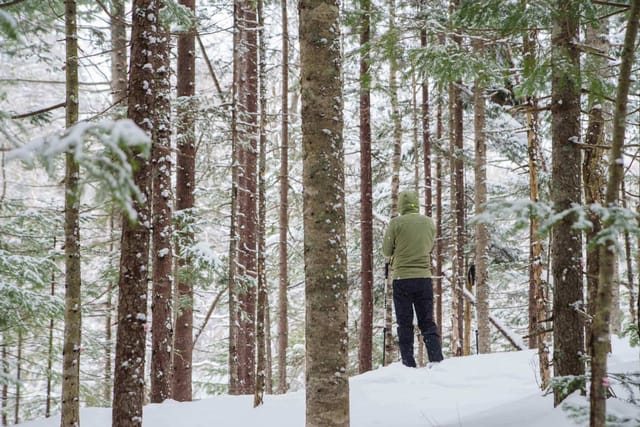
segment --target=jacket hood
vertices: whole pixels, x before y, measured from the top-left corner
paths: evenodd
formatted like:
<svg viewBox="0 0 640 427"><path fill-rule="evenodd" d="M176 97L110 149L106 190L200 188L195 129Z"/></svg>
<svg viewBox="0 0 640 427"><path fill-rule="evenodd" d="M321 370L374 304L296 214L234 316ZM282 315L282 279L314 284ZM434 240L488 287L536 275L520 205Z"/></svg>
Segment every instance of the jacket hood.
<svg viewBox="0 0 640 427"><path fill-rule="evenodd" d="M418 194L414 191L402 191L398 197L398 202L399 210L401 214L414 213L418 213L419 209Z"/></svg>

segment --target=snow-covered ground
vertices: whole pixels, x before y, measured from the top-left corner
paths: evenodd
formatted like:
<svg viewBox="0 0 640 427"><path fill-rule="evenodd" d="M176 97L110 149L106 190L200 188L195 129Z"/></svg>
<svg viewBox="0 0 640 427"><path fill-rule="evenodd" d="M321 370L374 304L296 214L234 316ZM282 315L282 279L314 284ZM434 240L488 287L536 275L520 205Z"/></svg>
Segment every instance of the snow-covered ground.
<svg viewBox="0 0 640 427"><path fill-rule="evenodd" d="M574 409L554 408L552 395L543 396L538 386L537 356L533 350L448 359L430 368L407 369L398 363L352 378L350 383L351 427L501 427L563 427L588 425L588 403L585 397L573 395L566 402ZM170 401L145 407L143 425L149 427L304 427L304 391L276 396L266 396L264 405L254 410L252 396L221 396L185 403ZM628 402L629 394L620 387L614 387L617 398L608 399L609 414L617 416L620 421L610 424L617 426L640 426L640 390L635 389L636 404ZM614 338L612 354L610 358L610 372L640 372L640 353L638 348L632 348L624 341ZM81 414L81 426L86 427L109 427L111 423L111 408L84 408ZM59 427L59 416L25 423L22 427Z"/></svg>

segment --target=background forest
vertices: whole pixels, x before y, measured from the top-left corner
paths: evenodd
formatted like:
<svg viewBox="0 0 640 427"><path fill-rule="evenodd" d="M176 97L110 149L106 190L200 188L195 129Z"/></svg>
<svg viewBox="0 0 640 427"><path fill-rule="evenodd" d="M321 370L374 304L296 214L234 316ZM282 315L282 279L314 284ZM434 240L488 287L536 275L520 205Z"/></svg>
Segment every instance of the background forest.
<svg viewBox="0 0 640 427"><path fill-rule="evenodd" d="M193 400L216 394L254 394L258 406L264 393L283 393L305 388L305 327L345 336L345 367L347 378L399 360L381 242L388 220L397 214L397 193L403 189L416 189L423 202L421 212L435 217L439 238L433 256L437 317L446 357L532 348L539 351L538 373L542 388L553 387L557 404L573 391L605 383L609 332L638 341L640 242L638 231L640 119L637 48L638 1L417 0L301 1L133 0L0 0L0 151L2 166L0 202L0 374L2 426L61 412L68 423L78 418L76 406L104 406L122 408L133 389L140 409L130 408L122 425L140 425L142 403ZM339 64L340 86L332 99L341 106L335 129L303 121L309 101L308 75L321 75L327 64ZM320 249L307 254L310 203L335 196L336 209L327 216L329 242L337 242L337 255ZM331 320L308 323L310 303L324 285L345 308L346 330ZM309 192L308 166L315 146L308 137L322 135L334 138L324 152L323 197ZM305 21L305 11L320 4L335 11L336 20L316 30ZM325 44L336 58L314 69L312 49ZM605 402L607 386L591 388L591 398ZM320 275L315 263L346 268ZM638 386L638 372L618 380ZM329 355L340 351L325 342ZM420 347L420 364L428 363Z"/></svg>

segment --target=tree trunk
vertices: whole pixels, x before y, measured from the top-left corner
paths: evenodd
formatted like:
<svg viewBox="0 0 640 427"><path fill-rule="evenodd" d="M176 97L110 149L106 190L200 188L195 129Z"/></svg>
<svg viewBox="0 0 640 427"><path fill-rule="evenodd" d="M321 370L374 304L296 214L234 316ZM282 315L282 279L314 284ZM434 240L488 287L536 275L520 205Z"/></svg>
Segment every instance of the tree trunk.
<svg viewBox="0 0 640 427"><path fill-rule="evenodd" d="M429 96L429 81L426 77L421 84L422 137L423 157L424 178L425 192L424 191L425 205L425 216L433 217L432 196L433 198L431 163L431 150L430 123ZM422 28L420 32L421 48L426 50L427 46L427 35L426 28ZM426 8L426 0L421 0L421 7Z"/></svg>
<svg viewBox="0 0 640 427"><path fill-rule="evenodd" d="M636 318L636 306L633 285L634 284L633 277L633 272L631 246L631 240L630 233L625 230L624 235L625 258L627 279L625 285L627 287L629 294L629 307L630 317L632 320ZM628 209L627 199L627 195L624 178L621 183L622 205L624 209ZM622 313L618 310L620 314L619 318L622 317ZM612 333L616 333L612 326Z"/></svg>
<svg viewBox="0 0 640 427"><path fill-rule="evenodd" d="M14 419L14 424L20 424L20 407L22 396L21 391L22 387L22 363L23 359L22 355L23 349L23 339L22 330L18 329L17 338L16 370L15 385L16 383L15 394Z"/></svg>
<svg viewBox="0 0 640 427"><path fill-rule="evenodd" d="M156 96L152 152L152 228L153 232L152 243L152 299L151 303L152 321L151 330L152 334L150 377L150 403L160 403L172 396L172 370L171 361L173 338L172 297L173 293L172 202L171 110L170 99L170 36L169 29L164 23L160 23L157 55L154 59L157 72L156 81Z"/></svg>
<svg viewBox="0 0 640 427"><path fill-rule="evenodd" d="M360 121L360 212L361 262L360 274L361 298L359 348L359 374L372 370L373 310L373 219L372 180L371 157L371 115L370 82L371 81L369 44L370 40L370 22L371 4L370 0L360 0L361 13L360 20L360 93L359 97L360 107L359 113Z"/></svg>
<svg viewBox="0 0 640 427"><path fill-rule="evenodd" d="M236 28L239 44L236 48L241 50L238 56L235 89L235 105L237 117L237 142L239 171L238 180L238 209L242 214L238 216L238 258L237 285L239 315L237 343L238 373L241 394L250 394L254 392L255 382L255 347L257 251L257 210L256 201L257 187L258 89L258 74L257 63L258 57L256 3L250 0L236 0Z"/></svg>
<svg viewBox="0 0 640 427"><path fill-rule="evenodd" d="M590 414L590 427L604 427L606 423L606 402L608 386L607 375L607 355L610 349L610 332L609 327L611 311L611 290L615 283L614 266L616 259L616 233L610 233L599 247L600 254L599 260L600 264L598 289L595 301L595 315L591 329L592 339ZM631 80L631 71L635 54L635 47L640 17L640 0L633 0L630 8L621 60L613 122L613 134L612 147L609 161L608 178L605 200L607 208L614 208L619 207L620 186L623 179L624 170L623 151L624 146L628 96ZM603 223L604 228L610 227L615 219L608 219Z"/></svg>
<svg viewBox="0 0 640 427"><path fill-rule="evenodd" d="M3 381L0 394L1 404L0 409L2 426L8 426L8 391L9 385L7 381ZM0 354L2 366L2 373L5 378L9 378L9 368L7 334L6 330L2 332L1 354Z"/></svg>
<svg viewBox="0 0 640 427"><path fill-rule="evenodd" d="M342 75L339 2L335 0L300 0L299 5L300 26L299 30L301 62L302 124L305 288L306 404L306 427L349 427L349 381L347 372L348 358L348 287L346 257L346 226L345 221Z"/></svg>
<svg viewBox="0 0 640 427"><path fill-rule="evenodd" d="M110 18L111 48L111 79L112 103L121 107L120 111L116 111L116 117L122 117L127 93L127 42L125 10L125 0L112 0ZM103 398L106 407L111 407L113 375L112 368L113 336L112 338L113 292L114 286L110 281L106 292L105 315L105 346ZM111 242L109 246L109 253L114 255L115 226L114 222L116 213L113 208L110 214L110 230Z"/></svg>
<svg viewBox="0 0 640 427"><path fill-rule="evenodd" d="M142 427L142 410L144 399L145 345L147 322L148 267L149 261L151 169L149 161L143 158L140 152L133 151L130 161L138 166L134 173L134 181L142 195L142 199L134 202L134 208L137 214L136 220L124 216L122 223L121 251L119 281L118 310L118 321L115 362L114 389L112 416L113 424L119 427ZM158 37L156 18L159 12L159 4L151 0L134 0L132 9L139 12L132 15L131 54L128 102L128 117L151 136L154 116L156 70L147 66L159 47L156 41Z"/></svg>
<svg viewBox="0 0 640 427"><path fill-rule="evenodd" d="M289 222L288 213L288 192L289 186L288 171L289 157L288 153L289 147L289 104L288 100L289 80L289 44L287 0L281 0L282 22L282 81L281 108L282 112L281 131L280 175L279 238L279 277L278 300L278 339L277 344L278 352L278 393L282 394L287 392L287 359L286 354L288 346L288 287L289 283L288 274L288 226Z"/></svg>
<svg viewBox="0 0 640 427"><path fill-rule="evenodd" d="M240 393L237 351L238 341L238 304L237 277L238 273L237 260L237 251L238 239L237 226L239 165L239 151L237 142L238 122L235 94L238 69L237 65L239 52L238 45L238 32L234 32L233 75L233 102L231 126L231 161L230 165L231 173L231 191L229 243L229 285L228 289L229 295L229 342L228 349L229 377L229 394L236 395ZM237 19L235 9L234 11L234 20Z"/></svg>
<svg viewBox="0 0 640 427"><path fill-rule="evenodd" d="M606 99L591 91L588 102L589 110L589 119L585 143L591 147L584 150L583 171L583 177L585 197L585 204L590 207L595 204L599 206L604 203L605 173L604 152L603 146L605 142L603 104ZM586 259L587 313L592 320L595 313L595 301L598 290L599 262L599 249L592 243L601 229L601 220L598 214L590 210L589 219L594 226L586 232L587 255ZM609 44L606 39L609 27L603 23L597 28L588 25L586 29L585 43L592 48L604 53L609 52ZM602 79L606 79L606 60L600 56L590 55L585 62L586 69ZM591 333L586 333L586 348L590 353L591 347Z"/></svg>
<svg viewBox="0 0 640 427"><path fill-rule="evenodd" d="M489 303L490 295L488 279L488 257L489 237L487 224L478 221L475 227L476 240L475 245L475 264L477 305L478 353L491 353L491 340L489 314ZM475 202L476 214L480 215L485 212L487 201L487 149L485 139L485 109L484 87L481 79L476 79L474 94L474 127L476 160L475 161ZM477 55L481 55L484 48L482 41L474 41L474 50Z"/></svg>
<svg viewBox="0 0 640 427"><path fill-rule="evenodd" d="M65 300L65 314L63 356L61 416L61 426L74 427L80 425L80 377L81 323L82 318L81 289L80 226L80 214L79 165L74 161L73 153L69 152L66 156L65 191ZM65 0L66 88L66 127L70 129L78 120L79 111L78 80L77 4L75 0Z"/></svg>
<svg viewBox="0 0 640 427"><path fill-rule="evenodd" d="M127 94L127 43L125 13L125 0L112 0L111 12L110 17L111 21L110 25L111 31L111 44L112 48L111 55L111 79L112 99L113 105L118 105L123 104Z"/></svg>
<svg viewBox="0 0 640 427"><path fill-rule="evenodd" d="M112 363L113 341L112 333L113 311L113 297L114 285L110 279L107 284L105 308L105 317L104 324L105 328L104 367L103 398L105 407L111 407L113 372ZM109 252L110 258L114 255L115 247L114 243L115 239L115 213L113 208L110 213L109 223L110 231L110 237Z"/></svg>
<svg viewBox="0 0 640 427"><path fill-rule="evenodd" d="M268 306L268 285L266 280L265 261L266 199L265 177L266 169L266 126L267 122L266 73L266 44L264 38L264 0L257 0L258 32L259 47L258 51L259 57L259 66L258 75L260 112L259 129L258 187L258 244L257 267L257 296L256 341L256 365L254 399L254 408L262 404L266 386L266 348L267 344L265 332Z"/></svg>
<svg viewBox="0 0 640 427"><path fill-rule="evenodd" d="M580 134L580 89L579 78L580 68L578 47L573 43L579 37L579 15L577 11L579 2L560 0L556 4L552 34L552 53L553 57L552 78L552 155L553 159L551 196L556 212L561 212L581 204L581 178L580 161L581 155L578 145ZM554 321L554 374L558 377L584 374L584 364L582 358L584 351L584 334L583 321L578 310L582 310L583 296L582 272L580 262L582 254L582 239L581 232L572 227L575 220L575 215L567 215L556 223L553 230L553 256L552 269L554 289L553 317ZM557 406L572 390L555 388L554 393L554 402Z"/></svg>
<svg viewBox="0 0 640 427"><path fill-rule="evenodd" d="M391 202L390 219L398 215L398 206L397 206L400 182L400 178L402 138L402 119L399 107L397 75L398 71L398 60L396 56L392 54L389 60L389 85L391 113L391 118L393 129L393 144L391 190ZM387 365L392 362L395 348L393 334L393 310L392 312L393 291L392 280L393 274L391 272L388 276L385 290L386 294L385 327L385 361ZM393 41L394 45L398 45L395 40L397 37L395 19L395 0L389 0L389 32Z"/></svg>
<svg viewBox="0 0 640 427"><path fill-rule="evenodd" d="M177 138L176 193L175 209L181 220L177 222L177 233L181 236L175 251L178 255L177 268L177 302L173 309L177 311L174 334L173 374L172 385L173 399L179 401L192 401L193 310L193 261L187 253L194 240L190 224L194 221L195 191L196 184L195 179L196 156L195 119L196 110L195 91L195 28L190 28L178 36L177 81L177 96L180 101L176 120ZM196 0L180 0L180 4L195 14Z"/></svg>
<svg viewBox="0 0 640 427"><path fill-rule="evenodd" d="M443 305L442 307L443 293L442 289L443 277L443 269L445 248L446 246L443 234L443 205L442 201L443 181L444 176L443 171L443 163L442 154L438 153L436 160L436 208L437 212L436 227L436 235L437 237L435 250L436 272L436 289L434 295L434 301L436 320L439 336L442 337ZM437 141L442 141L443 133L442 106L441 96L438 100L436 118L436 137Z"/></svg>
<svg viewBox="0 0 640 427"><path fill-rule="evenodd" d="M47 370L46 391L45 414L45 418L50 417L51 413L52 392L53 372L54 350L54 330L55 324L53 316L49 321L47 347ZM56 285L55 278L55 269L52 269L51 276L50 296L55 298L55 289ZM56 238L54 235L53 242L53 251L56 251Z"/></svg>

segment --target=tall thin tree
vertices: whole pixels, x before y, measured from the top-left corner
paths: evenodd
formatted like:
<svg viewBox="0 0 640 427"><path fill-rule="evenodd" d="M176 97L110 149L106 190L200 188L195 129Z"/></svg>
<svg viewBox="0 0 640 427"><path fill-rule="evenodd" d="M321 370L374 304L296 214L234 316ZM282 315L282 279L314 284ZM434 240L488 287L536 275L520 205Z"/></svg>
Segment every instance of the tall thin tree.
<svg viewBox="0 0 640 427"><path fill-rule="evenodd" d="M491 344L489 310L490 293L488 279L488 256L489 238L488 225L480 220L475 227L475 258L477 314L478 342L478 353L491 353ZM475 150L475 204L476 214L481 214L486 211L487 195L487 151L485 133L485 124L486 104L484 90L484 83L479 76L475 81L474 98L474 128ZM478 39L473 42L474 53L479 56L483 54L484 46L482 40Z"/></svg>
<svg viewBox="0 0 640 427"><path fill-rule="evenodd" d="M590 147L584 151L583 174L585 204L589 207L603 205L606 177L604 156L605 122L605 115L603 109L606 95L596 90L590 90L588 100L588 112L589 116L585 142ZM598 234L601 230L601 220L597 213L589 210L589 219L593 225L586 233L587 252L586 257L587 312L592 319L595 314L595 301L598 290L599 270L599 251L597 246L593 244ZM609 51L609 44L607 40L608 26L604 23L599 23L597 28L591 25L586 26L585 42L593 49L600 53L588 56L585 62L585 71L591 73L593 79L607 79L607 62L603 56ZM587 351L591 349L591 333L586 333Z"/></svg>
<svg viewBox="0 0 640 427"><path fill-rule="evenodd" d="M194 213L196 183L195 179L196 157L195 120L196 115L195 88L195 41L196 29L194 20L187 30L178 36L177 81L178 113L176 123L177 134L176 195L175 208L182 220L177 223L180 238L177 250L178 255L177 300L174 308L177 312L175 324L173 367L173 399L180 401L192 401L193 310L193 290L192 259L188 251L194 240L191 224ZM195 16L196 0L180 0L180 4L184 6Z"/></svg>
<svg viewBox="0 0 640 427"><path fill-rule="evenodd" d="M258 215L257 219L258 225L257 282L256 333L256 365L254 399L254 408L262 404L266 387L267 351L266 328L268 306L268 286L265 269L266 265L266 244L265 240L266 220L266 184L265 180L266 166L267 120L266 71L266 46L264 30L264 0L257 0L258 34L258 45L259 67L258 71L259 101L258 188Z"/></svg>
<svg viewBox="0 0 640 427"><path fill-rule="evenodd" d="M66 156L65 189L65 319L64 329L61 422L62 427L71 427L80 425L80 365L82 305L81 300L80 218L79 166L70 151ZM77 5L75 0L65 0L66 88L65 117L66 127L70 128L78 121L79 111Z"/></svg>
<svg viewBox="0 0 640 427"><path fill-rule="evenodd" d="M235 11L235 30L238 34L237 56L234 88L235 92L234 98L236 118L236 130L239 172L238 177L238 246L236 286L238 298L238 331L237 340L238 374L241 394L253 394L255 383L255 344L257 257L257 195L258 91L258 69L257 18L256 3L252 0L236 0Z"/></svg>
<svg viewBox="0 0 640 427"><path fill-rule="evenodd" d="M152 149L152 294L151 308L152 316L151 332L152 338L150 372L150 399L152 403L160 403L172 396L172 369L171 362L173 338L172 298L173 292L172 197L171 112L170 49L170 34L168 26L162 22L158 22L159 33L157 54L153 64L156 69L156 97Z"/></svg>
<svg viewBox="0 0 640 427"><path fill-rule="evenodd" d="M111 5L110 22L111 44L112 48L111 55L111 79L112 101L114 105L122 106L127 97L127 32L125 17L125 0L113 0ZM105 313L105 332L104 381L104 401L106 406L111 406L112 388L113 381L112 366L113 340L112 336L113 318L113 298L114 284L110 281L106 292ZM114 254L115 246L114 242L115 236L115 222L116 210L112 207L109 220L111 241L109 247L110 254ZM122 109L117 113L118 117L123 116Z"/></svg>
<svg viewBox="0 0 640 427"><path fill-rule="evenodd" d="M602 427L606 426L607 372L607 357L610 346L610 329L612 290L615 280L615 268L617 239L616 232L605 234L599 248L599 277L598 290L595 301L595 311L592 327L591 350L590 427ZM631 83L631 73L636 50L636 42L640 20L640 0L633 0L630 7L622 53L613 121L613 134L612 147L609 160L608 177L605 199L607 208L611 209L620 208L619 197L621 183L624 177L624 169L623 152L626 128L628 95ZM616 215L610 215L604 223L604 228L612 226Z"/></svg>
<svg viewBox="0 0 640 427"><path fill-rule="evenodd" d="M287 389L287 359L286 355L288 344L288 244L289 204L288 200L289 180L288 170L289 160L289 43L287 0L281 0L282 26L282 44L281 127L280 173L279 178L280 184L279 229L279 275L278 298L278 338L277 343L278 353L278 393L285 393Z"/></svg>
<svg viewBox="0 0 640 427"><path fill-rule="evenodd" d="M122 427L142 427L142 409L144 401L145 349L147 322L147 305L149 270L149 263L151 172L150 163L137 148L130 155L130 162L135 164L134 181L141 193L141 199L133 202L137 218L123 217L122 224L120 267L118 286L118 322L115 361L113 400L112 416L113 424ZM153 64L158 47L158 30L159 2L152 0L134 0L132 7L137 12L132 14L131 44L128 102L128 117L151 136L153 128L155 97L156 68L146 64Z"/></svg>
<svg viewBox="0 0 640 427"><path fill-rule="evenodd" d="M392 163L391 180L391 200L390 219L398 215L398 198L400 183L400 173L402 158L402 119L399 102L398 74L399 70L397 46L398 36L396 25L396 7L395 0L389 0L388 8L389 12L389 26L388 33L390 41L389 60L389 90L391 114L393 150L391 162ZM388 274L385 291L386 293L385 297L387 302L385 309L385 360L387 364L393 362L394 344L392 325L393 323L392 298L393 291L392 280L392 274Z"/></svg>
<svg viewBox="0 0 640 427"><path fill-rule="evenodd" d="M579 49L575 42L579 35L579 1L558 0L555 5L551 42L553 59L551 112L552 126L552 173L551 196L556 212L564 212L581 203L581 177L580 162L581 154L578 145L580 134L580 74ZM573 227L576 215L566 215L553 227L552 248L552 271L554 287L553 309L554 337L554 376L580 375L584 374L584 363L581 357L584 352L584 335L583 320L580 315L583 298L582 268L579 261L582 253L582 236L580 231ZM571 387L554 389L554 404L558 404L572 391Z"/></svg>
<svg viewBox="0 0 640 427"><path fill-rule="evenodd" d="M370 89L371 76L370 69L370 58L371 4L370 0L360 0L360 77L359 112L360 126L359 130L360 148L360 212L361 260L360 275L361 297L359 347L359 372L363 373L372 369L373 312L373 216L371 154L371 112Z"/></svg>
<svg viewBox="0 0 640 427"><path fill-rule="evenodd" d="M299 5L300 26L299 31L301 63L303 174L305 289L306 320L305 333L306 359L306 427L349 427L349 382L347 370L348 356L348 317L344 175L342 69L339 2L335 0L300 0Z"/></svg>

